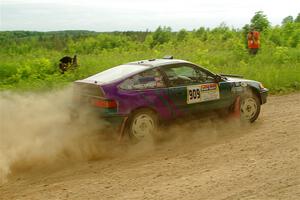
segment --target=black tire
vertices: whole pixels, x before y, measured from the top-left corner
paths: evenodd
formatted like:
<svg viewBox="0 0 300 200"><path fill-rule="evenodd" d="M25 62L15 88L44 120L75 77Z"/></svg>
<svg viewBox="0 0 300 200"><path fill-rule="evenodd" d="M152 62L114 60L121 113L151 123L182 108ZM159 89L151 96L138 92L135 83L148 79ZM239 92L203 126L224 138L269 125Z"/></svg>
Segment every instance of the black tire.
<svg viewBox="0 0 300 200"><path fill-rule="evenodd" d="M126 127L129 137L130 140L134 142L139 142L147 137L150 137L154 139L157 137L158 125L158 119L157 114L153 111L149 109L140 109L136 111L132 113L132 114L128 120L127 127Z"/></svg>
<svg viewBox="0 0 300 200"><path fill-rule="evenodd" d="M248 93L242 96L241 95L240 104L240 116L242 121L247 122L253 123L258 117L260 113L261 105L259 99L256 94L255 94L252 92L248 92Z"/></svg>

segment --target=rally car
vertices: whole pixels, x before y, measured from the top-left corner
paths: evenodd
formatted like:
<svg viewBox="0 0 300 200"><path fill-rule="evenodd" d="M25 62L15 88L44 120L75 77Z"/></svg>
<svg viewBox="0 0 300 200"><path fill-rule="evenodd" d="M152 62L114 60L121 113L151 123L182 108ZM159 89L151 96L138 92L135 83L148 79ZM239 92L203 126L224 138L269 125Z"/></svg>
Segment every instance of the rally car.
<svg viewBox="0 0 300 200"><path fill-rule="evenodd" d="M85 104L104 120L120 127L120 136L128 135L130 139L141 140L146 136L155 134L158 125L162 122L180 118L188 115L199 114L205 114L206 112L225 109L232 113L238 106L238 112L242 121L254 122L259 116L261 104L266 103L268 91L260 82L244 79L240 76L216 74L202 67L187 61L175 59L171 56L160 59L154 59L132 62L114 67L74 83L76 104L75 105Z"/></svg>

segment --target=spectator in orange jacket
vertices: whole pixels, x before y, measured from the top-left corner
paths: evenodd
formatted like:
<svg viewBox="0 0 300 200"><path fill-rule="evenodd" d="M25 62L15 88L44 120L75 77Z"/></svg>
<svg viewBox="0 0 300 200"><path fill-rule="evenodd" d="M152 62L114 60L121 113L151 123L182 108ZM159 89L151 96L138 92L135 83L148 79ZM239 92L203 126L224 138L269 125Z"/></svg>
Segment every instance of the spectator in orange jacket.
<svg viewBox="0 0 300 200"><path fill-rule="evenodd" d="M259 32L254 30L253 28L248 34L247 37L248 41L248 45L249 53L253 55L256 55L258 51L258 50L260 47L260 34Z"/></svg>

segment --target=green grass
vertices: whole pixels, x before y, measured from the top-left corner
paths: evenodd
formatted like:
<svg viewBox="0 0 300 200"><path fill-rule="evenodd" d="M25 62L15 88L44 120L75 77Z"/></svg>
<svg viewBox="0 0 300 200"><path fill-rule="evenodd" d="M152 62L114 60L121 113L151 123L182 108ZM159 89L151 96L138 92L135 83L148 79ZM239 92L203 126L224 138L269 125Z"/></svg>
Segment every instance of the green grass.
<svg viewBox="0 0 300 200"><path fill-rule="evenodd" d="M209 36L207 40L198 37L192 32L183 40L177 41L175 35L167 42L155 46L151 48L147 39L143 42L130 39L124 36L119 36L109 35L111 41L115 36L119 41L121 37L124 42L118 46L110 47L100 49L92 43L88 43L89 53L84 52L85 46L87 41L97 41L97 36L89 36L94 40L86 40L72 41L68 44L65 49L59 50L52 48L28 48L31 43L27 41L25 51L20 47L14 52L14 47L7 46L8 51L0 50L0 90L13 90L24 91L47 90L64 86L75 80L81 79L109 68L127 62L144 59L157 58L161 58L165 55L172 55L176 58L188 60L197 64L203 66L216 73L225 73L242 75L246 78L256 80L262 82L264 86L270 89L271 93L279 93L300 90L300 45L295 47L283 46L277 46L269 40L262 41L262 48L256 56L249 55L245 47L243 38L240 32L233 32L230 37L224 40L221 33L216 33L208 32ZM59 59L65 55L71 55L77 51L79 65L78 69L61 75L58 68ZM37 45L39 44L36 40L33 44Z"/></svg>

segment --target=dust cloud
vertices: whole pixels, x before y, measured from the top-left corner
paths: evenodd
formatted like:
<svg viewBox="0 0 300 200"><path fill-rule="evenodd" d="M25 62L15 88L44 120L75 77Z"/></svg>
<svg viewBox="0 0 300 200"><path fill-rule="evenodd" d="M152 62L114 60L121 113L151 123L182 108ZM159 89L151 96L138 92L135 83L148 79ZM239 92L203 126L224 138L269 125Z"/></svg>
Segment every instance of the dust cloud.
<svg viewBox="0 0 300 200"><path fill-rule="evenodd" d="M156 134L156 138L146 137L140 142L129 147L126 151L126 157L141 158L168 152L177 152L192 151L207 148L216 144L230 142L232 139L240 137L248 132L250 124L241 122L239 117L235 115L220 115L217 111L205 116L201 115L197 115L174 120L170 123L162 124Z"/></svg>
<svg viewBox="0 0 300 200"><path fill-rule="evenodd" d="M39 94L35 93L16 93L4 92L0 93L0 185L6 182L9 175L19 172L41 168L51 168L66 166L80 161L97 160L102 158L127 157L143 157L155 153L167 150L189 148L201 148L222 141L227 137L234 137L235 133L239 133L239 125L238 120L220 119L214 115L206 118L197 118L178 120L170 125L162 126L158 132L162 137L155 141L151 136L136 144L132 144L128 145L125 140L122 144L113 136L119 136L108 129L104 121L98 118L89 117L89 114L84 114L84 109L80 113L84 116L74 123L70 119L70 104L72 101L72 88L67 88L61 90L52 92Z"/></svg>
<svg viewBox="0 0 300 200"><path fill-rule="evenodd" d="M86 117L73 124L70 119L70 106L72 95L72 88L68 88L58 91L40 94L32 93L16 93L4 92L0 93L0 184L5 182L8 175L14 172L31 169L32 168L59 165L76 161L98 159L102 156L110 156L112 153L110 146L116 141L109 138L98 132L105 128L105 124L100 120L95 121Z"/></svg>

